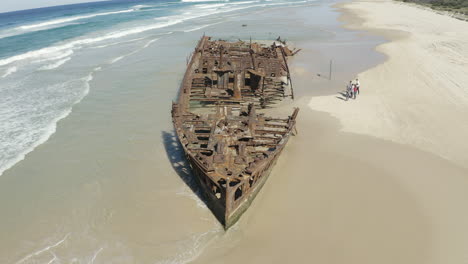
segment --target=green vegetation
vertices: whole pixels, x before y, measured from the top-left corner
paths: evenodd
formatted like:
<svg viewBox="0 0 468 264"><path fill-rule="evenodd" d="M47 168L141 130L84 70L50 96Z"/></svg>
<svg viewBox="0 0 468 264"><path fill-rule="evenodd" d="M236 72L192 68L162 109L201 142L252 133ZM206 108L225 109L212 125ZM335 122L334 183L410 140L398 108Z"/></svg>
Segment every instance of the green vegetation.
<svg viewBox="0 0 468 264"><path fill-rule="evenodd" d="M432 9L452 12L455 13L462 14L466 16L468 16L468 0L401 0L404 2L408 2L415 3L431 7Z"/></svg>

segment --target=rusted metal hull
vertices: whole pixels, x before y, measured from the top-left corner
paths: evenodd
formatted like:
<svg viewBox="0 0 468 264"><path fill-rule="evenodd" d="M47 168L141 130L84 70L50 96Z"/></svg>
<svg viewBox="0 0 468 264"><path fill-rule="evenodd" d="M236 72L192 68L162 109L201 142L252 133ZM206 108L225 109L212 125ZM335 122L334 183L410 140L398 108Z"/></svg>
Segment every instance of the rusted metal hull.
<svg viewBox="0 0 468 264"><path fill-rule="evenodd" d="M249 206L264 184L293 131L299 109L294 109L293 114L286 118L267 117L264 113L257 114L256 109L270 107L287 97L293 97L292 86L286 56L293 54L287 47L275 45L265 46L256 43L213 41L208 37L202 37L189 61L181 86L177 103L172 104L172 114L175 131L191 167L194 175L202 189L207 205L226 229L235 223Z"/></svg>

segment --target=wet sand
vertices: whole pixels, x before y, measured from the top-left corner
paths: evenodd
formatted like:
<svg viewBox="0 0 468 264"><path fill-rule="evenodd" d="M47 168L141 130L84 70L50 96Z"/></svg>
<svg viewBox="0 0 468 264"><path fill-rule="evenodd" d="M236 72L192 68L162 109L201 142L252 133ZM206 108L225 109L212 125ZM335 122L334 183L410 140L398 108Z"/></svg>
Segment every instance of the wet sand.
<svg viewBox="0 0 468 264"><path fill-rule="evenodd" d="M290 141L268 181L250 208L236 226L220 237L214 240L194 263L328 263L332 264L397 263L461 263L466 261L468 211L465 204L468 199L468 170L462 161L468 157L459 152L468 147L459 131L466 123L460 114L449 110L457 109L445 95L430 99L415 88L397 91L401 96L392 95L393 89L384 84L412 87L417 78L409 78L412 70L421 69L412 64L429 61L428 54L404 50L399 46L397 50L402 54L400 63L392 64L393 57L374 68L359 75L365 88L356 101L345 102L339 98L342 85L317 79L311 72L304 71L295 58L291 65L299 74L294 75L299 90L308 88L303 84L320 84L335 92L322 96L304 96L293 104L301 107L298 123L299 134ZM408 9L404 5L381 2L354 2L341 8L343 22L354 23L353 29L366 20L366 29L372 27L367 16L375 10L374 23L384 11L389 15L404 11L406 15L418 16L420 9ZM446 141L438 141L440 137L433 137L435 145L449 142L441 152L416 142L400 141L373 132L398 133L404 138L406 131L416 131L427 138L436 134L430 128L446 132ZM382 117L393 114L386 107L391 103L400 105L400 111L392 115L407 121L403 130L394 131L393 123ZM390 42L376 49L382 51L408 34L386 30L384 35ZM403 116L416 107L427 111L419 111L409 120ZM447 60L438 57L439 65L427 64L424 69L443 65ZM423 126L428 119L433 121L431 128ZM354 8L367 15L356 17ZM386 94L374 103L377 93ZM431 74L421 81L432 82ZM372 30L371 34L383 34L381 30ZM440 105L435 113L429 109ZM438 114L450 114L448 119ZM306 51L299 56L308 56ZM303 59L312 61L311 56ZM414 42L407 40L409 46Z"/></svg>

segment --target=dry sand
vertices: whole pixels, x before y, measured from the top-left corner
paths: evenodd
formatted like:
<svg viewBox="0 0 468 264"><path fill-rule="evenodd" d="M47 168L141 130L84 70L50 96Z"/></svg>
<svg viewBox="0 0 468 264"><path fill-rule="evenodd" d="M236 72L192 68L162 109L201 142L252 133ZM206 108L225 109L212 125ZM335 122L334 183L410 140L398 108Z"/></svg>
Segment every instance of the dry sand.
<svg viewBox="0 0 468 264"><path fill-rule="evenodd" d="M388 0L382 1L356 1L342 6L347 13L343 18L351 28L367 30L384 36L391 41L377 47L378 51L388 55L388 60L374 68L359 74L362 93L356 102L345 103L334 96L314 97L309 104L312 109L326 112L339 119L345 131L369 135L415 146L468 167L468 23L414 6Z"/></svg>
<svg viewBox="0 0 468 264"><path fill-rule="evenodd" d="M299 136L292 138L266 184L250 208L233 228L212 242L194 263L251 263L392 264L427 264L466 263L468 259L468 206L468 170L466 166L468 145L463 136L468 134L466 81L467 44L468 24L421 9L387 1L379 2L353 2L342 7L344 21L351 22L354 28L363 28L385 36L392 41L377 48L390 58L384 63L359 75L362 80L362 93L356 101L344 102L335 95L299 99L296 104L301 107L298 123ZM294 78L313 78L311 72Z"/></svg>

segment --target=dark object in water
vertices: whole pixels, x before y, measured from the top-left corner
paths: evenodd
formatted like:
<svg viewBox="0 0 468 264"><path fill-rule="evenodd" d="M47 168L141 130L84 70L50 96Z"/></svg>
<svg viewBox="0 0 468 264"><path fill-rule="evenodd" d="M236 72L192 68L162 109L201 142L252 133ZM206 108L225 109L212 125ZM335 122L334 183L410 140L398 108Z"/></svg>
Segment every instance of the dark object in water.
<svg viewBox="0 0 468 264"><path fill-rule="evenodd" d="M247 27L247 24L242 24L242 27Z"/></svg>
<svg viewBox="0 0 468 264"><path fill-rule="evenodd" d="M235 223L250 204L265 182L270 172L294 130L299 109L295 108L292 114L286 118L268 117L261 113L257 113L257 109L269 107L288 97L294 98L286 56L293 54L286 46L278 46L274 43L270 46L240 41L236 42L216 41L204 36L199 42L189 62L180 89L177 103L172 103L172 117L176 133L194 174L200 185L208 206L226 229Z"/></svg>

